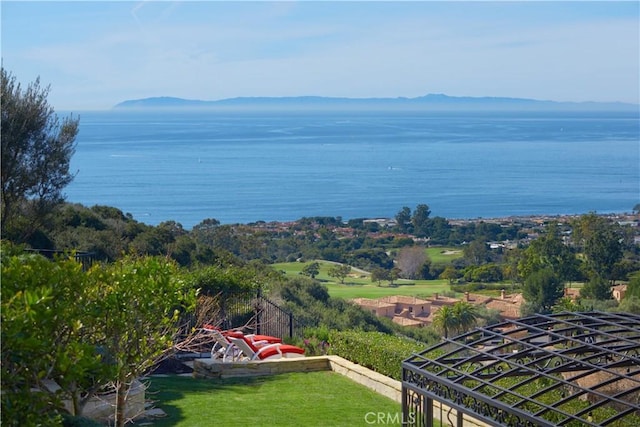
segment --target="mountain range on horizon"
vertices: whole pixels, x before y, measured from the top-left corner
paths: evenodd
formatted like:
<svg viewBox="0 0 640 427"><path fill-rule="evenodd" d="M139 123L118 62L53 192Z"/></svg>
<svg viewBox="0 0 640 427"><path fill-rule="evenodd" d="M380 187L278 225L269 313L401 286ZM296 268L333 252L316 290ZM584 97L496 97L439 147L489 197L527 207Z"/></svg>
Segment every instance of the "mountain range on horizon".
<svg viewBox="0 0 640 427"><path fill-rule="evenodd" d="M149 109L271 109L355 109L373 109L445 110L503 110L507 109L538 110L601 111L605 110L620 111L639 111L640 105L620 102L565 102L520 98L498 97L460 97L441 94L428 94L424 96L409 98L405 97L387 98L358 98L311 96L265 97L237 97L210 101L164 96L122 101L115 105L114 109L142 110Z"/></svg>

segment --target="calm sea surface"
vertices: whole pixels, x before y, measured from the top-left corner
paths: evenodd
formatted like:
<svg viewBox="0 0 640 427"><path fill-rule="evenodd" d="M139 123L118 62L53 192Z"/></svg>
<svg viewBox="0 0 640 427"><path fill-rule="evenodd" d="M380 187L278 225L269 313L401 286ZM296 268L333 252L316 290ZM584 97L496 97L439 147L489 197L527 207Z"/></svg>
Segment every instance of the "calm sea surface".
<svg viewBox="0 0 640 427"><path fill-rule="evenodd" d="M498 217L511 215L628 212L640 201L639 116L627 113L508 113L358 112L268 113L192 112L170 113L89 112L80 114L80 131L71 167L79 173L66 191L68 201L91 206L97 204L114 206L150 225L173 219L189 229L208 217L227 223L299 219L305 216L342 216L345 220L353 218L392 217L404 206L429 205L433 215L454 218Z"/></svg>

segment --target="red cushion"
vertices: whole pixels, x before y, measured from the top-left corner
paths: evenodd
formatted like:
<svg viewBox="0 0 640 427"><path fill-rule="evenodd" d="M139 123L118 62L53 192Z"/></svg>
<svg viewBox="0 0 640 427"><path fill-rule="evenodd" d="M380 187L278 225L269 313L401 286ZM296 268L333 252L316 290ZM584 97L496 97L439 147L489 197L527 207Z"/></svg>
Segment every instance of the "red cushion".
<svg viewBox="0 0 640 427"><path fill-rule="evenodd" d="M252 338L253 341L266 341L269 343L281 343L282 339L276 337L265 335L254 335ZM223 335L235 338L248 338L240 331L223 331Z"/></svg>
<svg viewBox="0 0 640 427"><path fill-rule="evenodd" d="M282 339L276 337L265 335L255 335L251 338L255 341L266 341L270 343L282 343Z"/></svg>
<svg viewBox="0 0 640 427"><path fill-rule="evenodd" d="M280 345L280 347L281 353L291 353L304 354L305 350L302 348L296 346L285 344Z"/></svg>
<svg viewBox="0 0 640 427"><path fill-rule="evenodd" d="M304 349L291 345L283 344L279 346L274 346L263 351L259 353L259 357L261 360L270 357L277 355L281 353L284 355L287 353L291 353L304 354Z"/></svg>
<svg viewBox="0 0 640 427"><path fill-rule="evenodd" d="M265 350L260 353L259 358L262 359L266 359L266 358L278 355L279 353L277 348L273 347Z"/></svg>

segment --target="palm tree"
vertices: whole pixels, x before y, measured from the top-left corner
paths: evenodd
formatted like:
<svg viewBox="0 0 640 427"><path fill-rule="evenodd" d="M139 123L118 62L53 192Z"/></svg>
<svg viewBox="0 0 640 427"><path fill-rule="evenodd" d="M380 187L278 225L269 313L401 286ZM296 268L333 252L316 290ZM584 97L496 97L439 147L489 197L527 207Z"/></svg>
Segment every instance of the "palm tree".
<svg viewBox="0 0 640 427"><path fill-rule="evenodd" d="M453 305L452 309L454 316L456 320L458 331L456 332L462 333L466 332L476 325L478 316L476 307L468 302L464 301L458 301Z"/></svg>
<svg viewBox="0 0 640 427"><path fill-rule="evenodd" d="M445 305L438 310L434 316L433 325L438 331L443 333L446 340L448 337L448 331L456 329L458 325L456 317L452 307Z"/></svg>

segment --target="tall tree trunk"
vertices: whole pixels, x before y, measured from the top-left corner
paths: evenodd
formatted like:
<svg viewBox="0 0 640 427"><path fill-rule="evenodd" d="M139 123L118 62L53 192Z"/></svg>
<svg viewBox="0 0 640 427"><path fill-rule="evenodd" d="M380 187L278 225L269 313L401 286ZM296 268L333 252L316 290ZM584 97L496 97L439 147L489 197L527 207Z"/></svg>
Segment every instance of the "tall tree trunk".
<svg viewBox="0 0 640 427"><path fill-rule="evenodd" d="M116 397L115 420L115 427L124 427L125 423L126 402L126 398L128 393L128 388L127 383L123 380L119 380L116 386Z"/></svg>

